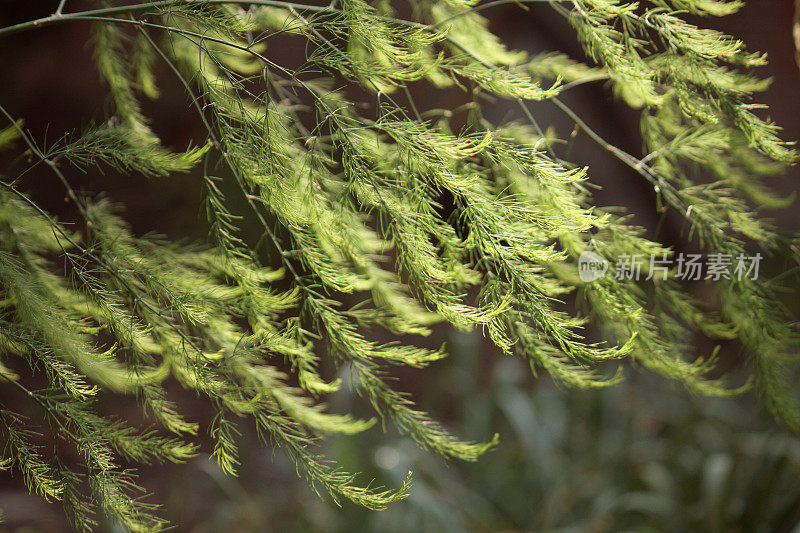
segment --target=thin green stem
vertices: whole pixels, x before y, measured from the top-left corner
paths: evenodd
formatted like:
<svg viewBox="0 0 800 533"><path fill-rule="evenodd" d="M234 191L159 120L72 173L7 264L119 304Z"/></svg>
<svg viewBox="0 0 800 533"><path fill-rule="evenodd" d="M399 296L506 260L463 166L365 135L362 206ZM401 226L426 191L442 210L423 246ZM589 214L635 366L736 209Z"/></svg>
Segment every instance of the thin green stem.
<svg viewBox="0 0 800 533"><path fill-rule="evenodd" d="M60 1L54 14L55 15L57 16L62 14L62 11L66 3L66 0L60 0Z"/></svg>
<svg viewBox="0 0 800 533"><path fill-rule="evenodd" d="M330 13L343 13L342 9L334 7L335 3L325 6L318 6L275 0L163 0L131 5L117 6L64 14L58 10L53 15L10 26L0 29L0 37L6 36L25 31L58 24L72 20L86 20L85 17L119 15L130 14L145 11L151 8L164 7L195 3L204 5L213 4L270 6L309 12ZM506 4L547 3L560 2L569 0L497 0L458 13L444 20L431 25L424 24L397 18L375 15L378 19L403 25L425 29L432 29L463 15Z"/></svg>
<svg viewBox="0 0 800 533"><path fill-rule="evenodd" d="M23 129L20 125L4 107L0 104L0 111L9 121L29 148L30 152L49 167L57 176L64 186L70 199L74 202L84 218L88 221L88 216L85 206L55 162L40 151L36 145Z"/></svg>

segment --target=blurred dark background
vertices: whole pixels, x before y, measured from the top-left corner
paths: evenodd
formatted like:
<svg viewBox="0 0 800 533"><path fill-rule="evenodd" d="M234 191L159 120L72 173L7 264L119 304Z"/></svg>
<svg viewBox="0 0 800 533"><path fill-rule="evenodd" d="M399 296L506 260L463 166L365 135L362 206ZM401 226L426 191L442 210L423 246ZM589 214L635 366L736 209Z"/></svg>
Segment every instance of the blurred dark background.
<svg viewBox="0 0 800 533"><path fill-rule="evenodd" d="M450 344L453 355L429 370L403 375L402 387L463 438L482 440L499 431L502 444L476 464L449 463L422 451L404 437L375 428L358 437L332 439L323 450L347 467L388 486L398 486L408 469L416 474L411 498L383 513L370 513L346 504L341 508L316 496L298 477L283 454L261 447L246 424L242 424L242 471L239 479L228 478L204 454L188 464L140 468L140 481L165 508L164 515L182 531L787 531L800 530L800 441L776 425L751 394L735 400L697 399L659 378L629 369L624 385L600 393L559 390L546 375L533 380L524 362L500 357L476 334L458 334L442 329L437 333ZM89 23L73 22L0 39L0 101L43 145L108 117L110 107L91 60ZM200 179L192 174L149 179L66 169L70 182L90 196L102 192L121 205L136 234L154 231L182 239L203 240L207 230L200 216ZM770 89L758 97L789 140L800 138L798 90L800 79L792 37L793 0L752 0L738 14L713 22L714 26L743 40L751 50L767 51L771 63L758 73L775 79ZM657 223L655 194L646 182L579 133L572 149L572 161L589 166L598 206L626 206L652 234ZM494 30L512 47L532 52L561 51L583 60L572 30L547 6L530 6L529 12L508 4L484 11ZM563 99L607 140L633 154L642 156L637 113L614 99L601 83L573 88ZM157 69L161 99L145 102L145 110L165 145L178 149L203 140L202 129L184 93L162 64ZM6 521L0 531L67 531L59 509L27 494L20 480L1 473L0 504ZM66 221L78 220L60 185L46 171L34 171L17 183L43 207ZM0 0L0 27L50 14L58 3ZM531 107L540 124L552 125L560 138L568 138L574 126L556 108L541 102ZM800 230L796 206L765 214L787 233ZM453 92L420 90L419 97L430 108L454 108ZM798 168L770 182L783 195L797 190ZM657 237L679 249L684 246L679 225L666 223ZM330 400L334 410L363 410L345 389ZM498 102L487 109L487 116L497 120L518 116L515 107ZM201 421L210 414L187 395L188 414ZM136 401L104 407L137 416ZM280 50L280 40L268 51L278 57L295 56L303 50ZM94 6L94 2L67 1L68 12ZM708 297L706 285L692 287L698 298ZM14 167L20 172L28 168L23 160ZM733 359L737 347L726 347ZM780 275L779 265L767 274Z"/></svg>

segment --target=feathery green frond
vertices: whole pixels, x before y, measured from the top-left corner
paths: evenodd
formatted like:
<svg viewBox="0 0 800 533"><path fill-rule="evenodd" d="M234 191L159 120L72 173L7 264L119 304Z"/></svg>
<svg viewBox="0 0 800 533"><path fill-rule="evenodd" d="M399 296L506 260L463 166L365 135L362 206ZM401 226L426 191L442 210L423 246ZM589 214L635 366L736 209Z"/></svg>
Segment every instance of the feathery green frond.
<svg viewBox="0 0 800 533"><path fill-rule="evenodd" d="M578 390L614 386L636 366L658 374L697 395L731 396L755 387L778 419L800 432L800 407L791 381L800 341L794 319L779 304L779 289L765 279L728 275L703 279L719 301L700 304L674 268L684 252L651 238L623 212L598 206L591 193L596 165L573 162L554 129L537 122L548 105L576 123L573 136L584 135L648 183L661 212L684 223L681 236L715 258L786 257L800 265L797 238L783 236L755 210L792 203L771 191L767 182L799 157L752 96L770 85L750 71L767 60L735 38L699 25L700 17L731 15L742 6L740 1L690 0L542 2L541 9L553 9L586 56L515 51L494 34L484 13L503 2L412 0L405 20L390 3L347 0L325 6L278 2L166 1L46 19L45 26L86 19L93 27L92 50L99 78L108 89L112 117L43 149L2 106L1 150L16 155L0 182L0 381L22 404L0 408L1 469L21 475L30 491L63 505L76 530L92 530L102 515L126 531L153 531L168 527L124 463L183 462L204 450L200 436L210 436L209 455L228 476L246 467L237 442L249 423L265 444L283 449L314 490L376 510L408 497L410 477L393 489L373 486L321 456L318 442L331 434L356 435L390 425L428 451L457 460L474 461L498 444L497 434L463 440L425 411L395 380L397 369L427 369L448 355L447 346L428 342L436 327L475 329L504 356L522 358L536 376L542 369L561 385ZM204 244L180 244L165 236L136 234L124 211L95 191L76 192L69 183L73 172L101 173L108 169L146 179L180 173L200 191ZM559 97L574 86L599 81L641 116L642 154L631 154L607 142ZM172 110L203 129L176 152L161 143L141 98L160 99L175 88L186 93L186 105ZM737 344L752 367L751 377L720 373L716 350L694 353L692 335ZM18 170L26 160L54 187L65 187L73 219L58 220L39 205L28 170ZM131 395L141 404L144 425L101 413L96 399L104 395ZM327 399L347 384L373 414L331 411ZM187 417L173 387L187 389L212 410L208 420ZM459 103L443 110L414 100L417 87L427 87ZM519 116L496 121L484 109L492 101L507 101ZM648 258L633 277L620 259ZM57 445L41 447L34 433L49 431ZM603 271L591 280L582 274L587 259ZM41 23L0 30L0 40ZM297 60L284 53L284 42L302 52Z"/></svg>

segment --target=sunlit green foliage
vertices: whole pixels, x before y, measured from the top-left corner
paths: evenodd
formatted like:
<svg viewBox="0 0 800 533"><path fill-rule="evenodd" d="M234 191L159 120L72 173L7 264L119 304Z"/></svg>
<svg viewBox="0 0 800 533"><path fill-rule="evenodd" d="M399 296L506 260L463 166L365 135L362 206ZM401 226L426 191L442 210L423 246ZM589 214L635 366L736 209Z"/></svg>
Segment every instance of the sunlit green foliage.
<svg viewBox="0 0 800 533"><path fill-rule="evenodd" d="M758 279L719 279L720 313L703 312L677 281L603 279L581 283L575 267L579 255L593 246L610 261L625 254L671 255L669 247L648 240L624 217L596 207L585 185L592 172L557 156L555 139L541 130L525 101L542 101L559 107L596 141L651 183L660 201L685 217L687 232L711 253L782 252L800 261L800 250L754 214L753 205L781 206L759 179L798 159L772 123L760 117L749 97L767 86L746 70L766 60L731 37L687 23L685 13L716 16L734 13L741 3L706 0L629 3L595 0L550 3L586 50L587 64L559 53L528 54L510 50L491 32L476 2L412 2L414 21L397 18L388 2L345 1L325 7L270 1L157 2L111 7L0 30L0 39L50 24L94 19L93 55L116 114L107 121L43 150L6 111L9 127L0 132L0 149L30 151L67 189L85 224L66 227L41 210L12 174L3 177L0 195L0 348L4 360L18 358L50 381L47 389L29 390L21 376L0 365L0 377L36 403L57 438L75 444L85 463L75 468L34 443L31 425L9 405L0 411L4 467L20 473L31 491L64 504L77 529L90 529L97 509L131 531L154 530L165 525L135 493L134 479L120 461L184 461L198 450L195 436L204 431L216 442L210 453L230 475L238 469L237 425L252 422L265 442L285 449L311 486L374 510L407 496L411 478L394 491L371 486L314 453L314 441L325 433L361 433L376 422L328 412L321 398L343 386L330 369L342 369L382 423L392 424L423 447L445 456L472 462L497 442L491 434L477 444L455 438L392 383L392 366L426 367L447 355L447 347L427 348L406 336L428 336L434 323L479 330L500 349L572 388L610 387L624 377L620 360L629 359L700 394L724 396L747 390L716 374L713 354L692 354L686 335L695 330L717 339L739 339L760 393L779 419L800 431L800 414L785 367L796 358L798 337L790 317L777 305L774 287ZM124 208L76 195L58 165L73 165L88 172L112 169L153 178L199 168L210 241L202 246L178 245L159 237L134 235L124 221ZM640 113L646 157L639 159L606 143L557 97L571 85L606 80L611 90ZM142 109L140 98L156 98L167 83L187 91L187 113L197 113L208 132L178 154L163 147ZM407 87L413 82L460 89L474 100L465 125L454 122L452 110L418 109ZM100 391L135 395L156 427L141 429L99 414L94 407ZM164 389L169 378L211 403L217 414L209 429L185 418ZM521 120L495 125L481 116L480 105L491 96L517 102ZM273 43L280 37L307 52L301 66L283 65ZM584 317L560 304L573 294L588 306ZM242 230L242 219L257 222L261 235L256 243ZM584 327L588 320L600 327L606 342L592 338ZM353 102L350 90L356 83L371 96ZM170 75L156 79L152 67L164 62ZM375 341L376 326L397 340ZM85 477L93 498L81 498ZM238 190L235 203L222 191Z"/></svg>

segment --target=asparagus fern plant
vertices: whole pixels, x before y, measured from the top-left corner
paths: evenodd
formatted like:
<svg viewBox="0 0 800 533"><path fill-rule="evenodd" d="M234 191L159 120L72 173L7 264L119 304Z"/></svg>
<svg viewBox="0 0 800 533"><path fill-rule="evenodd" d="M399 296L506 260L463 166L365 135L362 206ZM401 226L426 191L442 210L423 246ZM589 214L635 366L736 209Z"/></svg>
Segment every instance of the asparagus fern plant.
<svg viewBox="0 0 800 533"><path fill-rule="evenodd" d="M49 168L53 186L64 187L80 223L66 225L41 208L23 173L10 169L0 182L0 379L21 401L0 407L1 466L46 500L60 502L77 529L91 529L102 515L135 532L165 528L152 503L140 499L128 464L186 460L198 452L198 435L211 437L213 459L230 475L237 471L237 426L253 424L266 445L283 448L313 488L375 510L404 498L411 487L377 488L319 456L316 440L330 433L359 433L381 420L445 457L473 461L495 445L496 435L479 442L463 442L418 407L393 381L393 368L430 366L448 354L413 341L441 322L462 330L477 328L506 356L521 358L568 388L610 387L623 378L622 359L662 375L699 395L730 396L754 387L778 419L800 431L800 414L790 380L798 339L792 317L779 306L775 285L753 276L715 276L720 309L708 313L674 276L625 277L614 264L620 256L672 257L671 247L649 240L627 217L595 205L589 191L592 170L570 163L529 104L556 106L608 152L650 183L661 205L685 219L686 236L716 255L784 254L800 262L800 245L754 214L757 207L785 205L760 180L798 159L751 98L769 84L750 72L767 60L732 37L687 21L734 14L742 5L738 0L653 0L629 3L612 0L516 0L521 10L536 1L555 11L586 52L582 61L560 53L511 51L489 29L485 13L504 2L410 0L401 17L389 2L352 0L315 5L266 0L167 0L105 3L87 11L70 11L62 0L52 16L0 29L2 41L60 24L90 24L96 71L107 87L114 114L107 121L46 147L30 135L12 109L0 107L8 126L0 132L0 150L26 153L31 164ZM110 168L146 179L196 169L209 240L189 246L131 232L123 208L70 187L70 169L94 172ZM564 91L583 83L601 83L641 115L643 158L609 144L559 98ZM205 137L187 140L184 153L164 148L140 104L169 83L186 92L186 112L203 121ZM717 370L714 355L693 353L692 332L739 342L752 379L734 384ZM370 421L326 410L324 398L344 385L331 370L340 369L376 415ZM472 103L462 113L418 107L409 86L462 90ZM173 381L207 401L216 413L209 428L185 417L165 388ZM96 404L103 393L136 396L151 427L100 413ZM493 124L480 112L487 100L507 99L520 111L515 119ZM586 282L577 275L579 258L588 251L610 264L608 274ZM74 465L35 437L44 432L77 451L83 460ZM286 41L305 48L302 65L281 64ZM584 313L572 312L562 301L586 302ZM242 229L246 223L260 227L256 238ZM599 340L589 333L587 321L603 333ZM168 76L153 74L159 62Z"/></svg>

